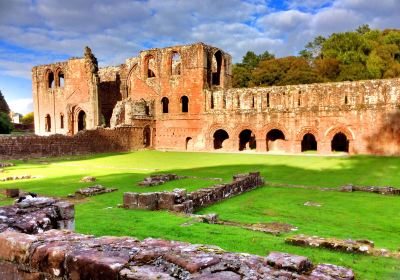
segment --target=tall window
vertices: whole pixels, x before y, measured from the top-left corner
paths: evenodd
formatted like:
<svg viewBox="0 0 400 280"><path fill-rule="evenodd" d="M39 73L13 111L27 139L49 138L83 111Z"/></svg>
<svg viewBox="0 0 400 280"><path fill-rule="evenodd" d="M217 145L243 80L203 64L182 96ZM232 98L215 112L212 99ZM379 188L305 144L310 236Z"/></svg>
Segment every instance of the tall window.
<svg viewBox="0 0 400 280"><path fill-rule="evenodd" d="M163 97L161 101L162 105L162 111L163 113L167 113L169 112L168 108L169 109L168 107L169 103L169 99L167 97Z"/></svg>
<svg viewBox="0 0 400 280"><path fill-rule="evenodd" d="M45 118L45 130L46 132L50 132L51 130L51 118L49 114L47 114Z"/></svg>
<svg viewBox="0 0 400 280"><path fill-rule="evenodd" d="M187 96L182 96L181 98L182 112L188 112L188 110L189 100Z"/></svg>
<svg viewBox="0 0 400 280"><path fill-rule="evenodd" d="M210 103L211 101L210 106L211 107L209 108L214 109L214 95L212 91L211 93L211 98Z"/></svg>
<svg viewBox="0 0 400 280"><path fill-rule="evenodd" d="M156 76L155 73L155 60L153 56L148 56L147 59L147 65L146 63L147 69L147 78L151 78Z"/></svg>
<svg viewBox="0 0 400 280"><path fill-rule="evenodd" d="M48 88L54 88L55 84L54 76L53 72L50 71L48 74Z"/></svg>
<svg viewBox="0 0 400 280"><path fill-rule="evenodd" d="M59 71L61 72L58 72L58 86L60 87L64 87L64 76L63 72Z"/></svg>
<svg viewBox="0 0 400 280"><path fill-rule="evenodd" d="M64 115L62 114L60 114L60 128L63 129L64 129Z"/></svg>
<svg viewBox="0 0 400 280"><path fill-rule="evenodd" d="M171 74L174 75L180 75L181 73L181 58L178 52L174 52L172 53L171 64Z"/></svg>

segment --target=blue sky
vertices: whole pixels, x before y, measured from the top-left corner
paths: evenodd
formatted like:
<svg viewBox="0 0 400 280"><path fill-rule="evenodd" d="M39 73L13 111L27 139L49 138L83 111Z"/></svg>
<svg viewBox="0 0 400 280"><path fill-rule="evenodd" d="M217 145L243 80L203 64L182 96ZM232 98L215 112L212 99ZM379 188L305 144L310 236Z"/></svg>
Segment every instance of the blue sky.
<svg viewBox="0 0 400 280"><path fill-rule="evenodd" d="M285 0L281 1L267 0L122 0L70 0L66 1L48 0L0 0L0 88L12 110L25 114L32 110L31 85L31 66L65 60L72 56L82 56L84 46L89 45L98 59L101 66L121 64L128 57L136 56L140 50L152 47L163 47L178 44L186 44L200 41L217 46L231 53L235 62L240 61L246 51L251 50L260 53L267 50L278 56L297 55L304 45L318 35L326 36L334 32L353 30L362 24L368 23L372 28L400 28L400 0Z"/></svg>

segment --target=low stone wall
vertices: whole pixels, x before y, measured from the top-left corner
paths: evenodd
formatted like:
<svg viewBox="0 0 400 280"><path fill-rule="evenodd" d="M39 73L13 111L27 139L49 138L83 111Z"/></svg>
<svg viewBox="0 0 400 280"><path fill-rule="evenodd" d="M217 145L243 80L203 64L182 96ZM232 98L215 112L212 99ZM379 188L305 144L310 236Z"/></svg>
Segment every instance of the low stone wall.
<svg viewBox="0 0 400 280"><path fill-rule="evenodd" d="M179 212L191 213L198 209L215 203L227 198L244 193L257 187L263 185L263 180L258 171L253 173L245 174L241 174L233 176L233 182L226 184L221 184L210 187L197 190L188 194L185 189L177 189L171 192L134 193L130 192L124 193L124 207L130 209L166 210L169 210Z"/></svg>
<svg viewBox="0 0 400 280"><path fill-rule="evenodd" d="M73 230L75 226L74 217L74 205L67 202L45 197L38 197L34 198L28 198L18 203L12 205L0 207L0 232L7 231L15 231L25 233L34 234L53 229L69 229Z"/></svg>
<svg viewBox="0 0 400 280"><path fill-rule="evenodd" d="M339 191L346 192L356 192L354 191L368 192L386 195L400 195L400 189L398 188L391 187L387 186L363 186L345 185L347 186L342 186Z"/></svg>
<svg viewBox="0 0 400 280"><path fill-rule="evenodd" d="M196 245L181 242L152 239L139 240L126 237L101 237L97 238L68 231L51 230L37 235L31 235L7 231L0 234L0 279L48 279L59 280L63 279L122 280L134 279L149 280L161 279L165 280L178 279L218 280L263 279L333 279L350 280L355 278L352 270L342 267L326 264L313 265L311 261L305 257L276 252L272 252L268 257L226 252L216 246Z"/></svg>
<svg viewBox="0 0 400 280"><path fill-rule="evenodd" d="M137 127L120 127L115 129L103 128L99 128L95 130L88 130L80 132L73 136L58 135L44 136L31 135L27 136L8 136L0 137L0 159L14 159L55 156L74 155L113 152L117 152L135 150L143 147L143 128Z"/></svg>

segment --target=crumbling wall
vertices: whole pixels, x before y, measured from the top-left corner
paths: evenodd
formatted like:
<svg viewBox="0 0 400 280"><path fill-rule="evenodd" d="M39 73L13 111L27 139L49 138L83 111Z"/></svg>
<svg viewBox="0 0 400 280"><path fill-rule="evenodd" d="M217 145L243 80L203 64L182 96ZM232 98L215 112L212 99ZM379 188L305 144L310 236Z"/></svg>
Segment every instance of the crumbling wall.
<svg viewBox="0 0 400 280"><path fill-rule="evenodd" d="M68 202L46 197L29 197L12 205L0 207L0 232L9 231L31 234L37 234L52 229L64 229L75 230L75 218L74 205ZM0 246L0 252L4 248Z"/></svg>
<svg viewBox="0 0 400 280"><path fill-rule="evenodd" d="M0 137L0 158L5 159L15 159L54 156L73 155L99 153L129 151L143 148L143 127L122 127L112 129L100 128L93 130L83 131L73 136L58 135L44 136L28 135L30 136L22 136Z"/></svg>
<svg viewBox="0 0 400 280"><path fill-rule="evenodd" d="M350 280L354 279L354 272L350 269L328 264L322 264L314 265L309 259L305 257L276 252L272 252L266 257L247 254L229 253L215 246L197 245L182 242L161 240L148 238L142 241L127 237L96 237L65 231L50 230L36 235L29 235L21 233L7 231L0 234L0 279L80 279L107 280L120 279L124 280L133 279L186 279L209 280L213 279L226 280L255 279L335 279Z"/></svg>
<svg viewBox="0 0 400 280"><path fill-rule="evenodd" d="M253 189L263 184L263 180L258 171L253 173L235 175L231 183L217 185L207 188L200 189L187 194L186 190L182 189L178 189L171 192L134 193L130 192L124 193L124 207L130 209L166 210L169 210L179 212L191 213L200 208L213 204L225 199L238 195Z"/></svg>

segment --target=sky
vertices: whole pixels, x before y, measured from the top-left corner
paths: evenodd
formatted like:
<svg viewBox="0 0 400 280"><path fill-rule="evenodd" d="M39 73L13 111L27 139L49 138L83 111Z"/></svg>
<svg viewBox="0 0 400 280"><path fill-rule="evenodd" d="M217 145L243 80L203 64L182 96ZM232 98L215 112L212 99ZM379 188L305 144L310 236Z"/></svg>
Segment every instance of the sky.
<svg viewBox="0 0 400 280"><path fill-rule="evenodd" d="M202 42L218 47L231 54L234 62L239 62L245 53L250 50L260 54L267 50L279 57L298 54L310 40L319 35L328 36L332 33L353 30L363 24L369 24L372 29L400 28L400 0L196 0L69 0L65 1L49 0L0 0L0 89L12 110L24 114L32 111L31 70L33 66L66 60L70 57L82 57L84 46L90 46L101 67L122 64L126 58L135 56L144 49Z"/></svg>

